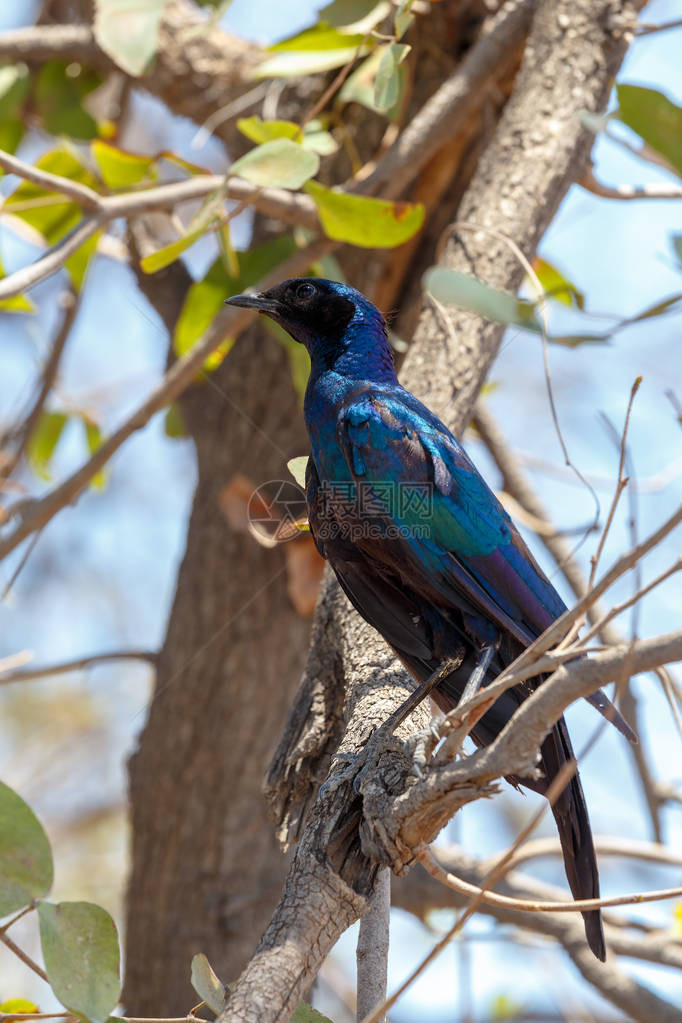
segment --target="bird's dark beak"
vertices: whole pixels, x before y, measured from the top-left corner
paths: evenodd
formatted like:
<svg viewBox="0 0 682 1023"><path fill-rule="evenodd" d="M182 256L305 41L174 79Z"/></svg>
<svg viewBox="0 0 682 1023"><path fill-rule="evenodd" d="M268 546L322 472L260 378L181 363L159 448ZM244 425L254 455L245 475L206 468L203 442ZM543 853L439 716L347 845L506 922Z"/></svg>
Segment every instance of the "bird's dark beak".
<svg viewBox="0 0 682 1023"><path fill-rule="evenodd" d="M225 300L225 304L256 310L267 315L276 315L279 308L279 303L264 293L254 292L252 293L246 293L232 296Z"/></svg>

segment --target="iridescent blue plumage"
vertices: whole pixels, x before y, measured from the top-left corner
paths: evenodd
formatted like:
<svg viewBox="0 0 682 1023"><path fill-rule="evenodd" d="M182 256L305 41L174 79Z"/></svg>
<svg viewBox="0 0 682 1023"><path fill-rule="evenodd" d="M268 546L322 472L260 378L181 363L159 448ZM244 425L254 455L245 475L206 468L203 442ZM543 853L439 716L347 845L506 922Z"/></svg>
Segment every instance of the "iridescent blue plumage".
<svg viewBox="0 0 682 1023"><path fill-rule="evenodd" d="M398 382L382 315L363 295L346 285L317 279L286 281L262 295L240 296L228 301L257 308L277 321L311 353L311 373L303 405L312 451L307 470L306 492L312 536L356 609L380 632L420 683L451 658L458 664L431 695L445 711L456 705L483 649L492 644L495 650L484 680L489 682L564 611L565 605L536 562L510 518L453 435L437 417ZM553 805L570 885L576 899L599 897L598 875L587 810L577 773ZM543 793L573 752L563 717L542 743L540 779L508 779ZM471 735L480 746L490 743L537 684L537 680L509 689L477 723ZM605 954L599 911L584 914L587 938L600 960ZM605 696L594 696L593 702L603 708Z"/></svg>

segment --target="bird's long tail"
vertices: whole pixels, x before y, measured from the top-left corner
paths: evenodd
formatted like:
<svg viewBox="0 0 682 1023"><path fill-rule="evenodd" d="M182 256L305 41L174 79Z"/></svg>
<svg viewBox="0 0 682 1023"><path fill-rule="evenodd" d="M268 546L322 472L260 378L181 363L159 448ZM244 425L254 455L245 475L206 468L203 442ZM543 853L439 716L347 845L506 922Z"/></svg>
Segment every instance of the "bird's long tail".
<svg viewBox="0 0 682 1023"><path fill-rule="evenodd" d="M557 825L567 877L573 895L576 900L599 898L600 891L597 863L588 813L580 779L577 770L551 807ZM549 786L564 765L574 757L565 721L561 717L541 746L541 761L544 777L540 779L518 779L525 785L545 795ZM593 910L583 913L586 937L590 947L598 959L605 961L605 945L600 910Z"/></svg>

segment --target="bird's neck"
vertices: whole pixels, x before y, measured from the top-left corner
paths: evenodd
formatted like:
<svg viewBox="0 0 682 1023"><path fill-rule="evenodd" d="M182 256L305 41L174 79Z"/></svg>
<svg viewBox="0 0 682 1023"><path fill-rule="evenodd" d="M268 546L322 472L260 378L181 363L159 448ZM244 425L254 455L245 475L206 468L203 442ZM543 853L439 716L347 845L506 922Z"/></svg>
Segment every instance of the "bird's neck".
<svg viewBox="0 0 682 1023"><path fill-rule="evenodd" d="M368 380L381 384L397 383L392 351L386 336L382 319L376 323L358 322L350 325L342 337L328 342L319 342L311 347L311 382L331 371L338 376L354 382Z"/></svg>

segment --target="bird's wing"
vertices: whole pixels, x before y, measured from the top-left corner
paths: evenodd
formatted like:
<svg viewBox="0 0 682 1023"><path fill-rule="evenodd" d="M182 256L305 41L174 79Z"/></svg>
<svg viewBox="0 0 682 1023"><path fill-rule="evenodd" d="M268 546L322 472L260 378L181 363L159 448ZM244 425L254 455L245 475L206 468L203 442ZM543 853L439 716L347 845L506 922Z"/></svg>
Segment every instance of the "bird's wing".
<svg viewBox="0 0 682 1023"><path fill-rule="evenodd" d="M443 424L406 391L394 396L379 388L351 397L343 406L338 417L337 434L361 503L364 492L375 516L381 520L406 583L425 596L451 604L466 614L492 620L527 645L565 610L565 605L534 559L511 520L468 457ZM358 533L357 545L380 560L385 543Z"/></svg>

